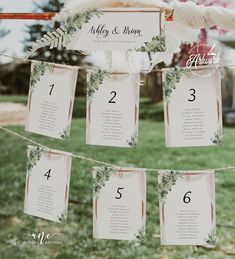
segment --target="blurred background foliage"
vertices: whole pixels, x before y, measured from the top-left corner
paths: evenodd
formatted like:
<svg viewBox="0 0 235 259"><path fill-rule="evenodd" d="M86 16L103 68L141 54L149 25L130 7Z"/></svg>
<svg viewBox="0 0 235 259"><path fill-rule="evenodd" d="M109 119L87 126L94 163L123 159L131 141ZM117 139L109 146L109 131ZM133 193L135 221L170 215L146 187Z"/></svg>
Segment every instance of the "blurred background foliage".
<svg viewBox="0 0 235 259"><path fill-rule="evenodd" d="M14 62L10 63L0 64L0 95L27 95L30 75L30 63L24 63ZM80 65L84 63L84 56L76 51L69 51L64 48L60 49L50 49L46 47L40 49L32 55L31 59L35 59L55 63L60 63L72 65ZM144 85L141 89L141 96L147 103L146 99L147 97L149 103L155 104L162 101L162 81L160 72L153 72L143 77L144 81ZM48 22L35 21L35 23L27 26L25 30L25 37L23 40L25 55L32 46L32 44L42 37L45 33L57 28L61 25L57 22L55 24ZM222 72L223 103L226 108L225 111L232 109L233 102L234 80L234 74L233 70L229 68L225 68ZM34 12L59 12L63 6L63 0L44 0L40 1L34 1ZM188 57L188 52L191 46L190 44L183 43L180 47L180 52L173 55L172 62L169 66L179 65L183 66ZM76 96L81 96L85 97L86 93L86 72L83 70L79 70L76 91ZM195 0L195 3L209 5L218 5L226 7L229 5L228 1L203 1ZM0 21L0 39L7 35L10 32L2 26ZM208 29L203 29L201 32L201 42L205 43L207 39ZM161 63L156 66L159 67L164 67L165 63ZM208 52L208 48L201 49L201 52ZM213 27L212 29L224 33L220 29ZM233 46L230 41L229 46Z"/></svg>

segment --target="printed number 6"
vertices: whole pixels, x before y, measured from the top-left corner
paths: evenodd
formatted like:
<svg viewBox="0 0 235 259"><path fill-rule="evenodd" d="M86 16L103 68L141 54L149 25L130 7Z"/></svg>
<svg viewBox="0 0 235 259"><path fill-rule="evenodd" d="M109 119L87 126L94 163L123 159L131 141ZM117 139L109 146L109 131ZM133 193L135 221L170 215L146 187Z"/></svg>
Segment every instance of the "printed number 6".
<svg viewBox="0 0 235 259"><path fill-rule="evenodd" d="M195 95L196 91L195 89L191 89L188 91L192 91L191 95L192 97L192 99L188 99L189 102L191 102L195 101L196 97Z"/></svg>
<svg viewBox="0 0 235 259"><path fill-rule="evenodd" d="M183 202L187 204L190 203L191 199L189 196L186 195L193 192L189 191L184 195L183 200Z"/></svg>
<svg viewBox="0 0 235 259"><path fill-rule="evenodd" d="M114 91L113 91L109 94L113 94L113 96L110 100L109 103L117 103L113 100L116 96L118 94Z"/></svg>
<svg viewBox="0 0 235 259"><path fill-rule="evenodd" d="M118 188L117 191L117 192L119 195L119 197L115 197L115 199L121 199L122 197L122 193L121 195L120 190L123 190L124 188L123 186L122 188Z"/></svg>

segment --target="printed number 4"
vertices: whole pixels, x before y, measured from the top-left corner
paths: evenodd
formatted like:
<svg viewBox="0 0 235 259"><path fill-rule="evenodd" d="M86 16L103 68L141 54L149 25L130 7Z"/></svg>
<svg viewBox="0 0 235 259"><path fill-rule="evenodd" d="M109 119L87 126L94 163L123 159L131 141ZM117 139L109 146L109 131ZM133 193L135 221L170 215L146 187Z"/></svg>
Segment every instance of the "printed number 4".
<svg viewBox="0 0 235 259"><path fill-rule="evenodd" d="M51 95L54 87L54 84L51 84L49 87L51 88L49 94L50 95Z"/></svg>
<svg viewBox="0 0 235 259"><path fill-rule="evenodd" d="M115 96L116 98L117 93L114 91L113 91L109 94L113 95L109 102L110 103L116 103L114 100Z"/></svg>
<svg viewBox="0 0 235 259"><path fill-rule="evenodd" d="M195 95L196 91L197 90L193 89L188 90L192 92L190 95L192 96L192 99L188 99L189 102L192 102L196 100L196 96Z"/></svg>
<svg viewBox="0 0 235 259"><path fill-rule="evenodd" d="M115 199L121 199L122 197L122 193L121 195L120 190L123 190L125 188L123 187L117 189L117 193L119 194L119 197L115 197Z"/></svg>
<svg viewBox="0 0 235 259"><path fill-rule="evenodd" d="M51 173L51 169L50 169L43 175L47 177L47 179L48 181L51 176L50 173Z"/></svg>

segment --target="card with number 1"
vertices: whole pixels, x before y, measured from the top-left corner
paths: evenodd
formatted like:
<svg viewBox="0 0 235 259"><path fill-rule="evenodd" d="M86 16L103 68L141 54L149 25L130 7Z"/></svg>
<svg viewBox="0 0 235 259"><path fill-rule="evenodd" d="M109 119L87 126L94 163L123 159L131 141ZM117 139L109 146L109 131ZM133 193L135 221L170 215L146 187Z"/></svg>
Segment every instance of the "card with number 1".
<svg viewBox="0 0 235 259"><path fill-rule="evenodd" d="M59 139L65 139L69 138L72 115L77 76L77 69L70 66L37 61L32 61L31 71L30 86L29 90L28 101L26 125L25 130L31 132Z"/></svg>
<svg viewBox="0 0 235 259"><path fill-rule="evenodd" d="M86 138L86 144L135 148L137 146L138 138L139 107L140 76L139 74L120 73L110 73L106 71L98 70L88 73L87 80L87 115Z"/></svg>
<svg viewBox="0 0 235 259"><path fill-rule="evenodd" d="M120 169L108 167L95 167L93 170L93 237L99 239L133 240L142 240L145 235L146 207L146 169L124 168L120 168Z"/></svg>
<svg viewBox="0 0 235 259"><path fill-rule="evenodd" d="M67 153L56 150L47 150L37 146L28 146L27 159L27 170L25 190L25 194L24 213L49 220L63 223L66 221L67 213L69 190L70 181L71 161L71 153Z"/></svg>

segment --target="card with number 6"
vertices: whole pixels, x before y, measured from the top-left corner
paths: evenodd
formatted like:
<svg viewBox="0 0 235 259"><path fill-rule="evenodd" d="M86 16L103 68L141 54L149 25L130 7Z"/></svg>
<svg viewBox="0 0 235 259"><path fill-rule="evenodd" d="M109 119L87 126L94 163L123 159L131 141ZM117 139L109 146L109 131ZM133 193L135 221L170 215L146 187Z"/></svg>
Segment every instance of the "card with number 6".
<svg viewBox="0 0 235 259"><path fill-rule="evenodd" d="M101 167L95 167L93 170L93 237L99 239L133 240L142 240L145 235L146 207L146 173L145 169L123 168Z"/></svg>
<svg viewBox="0 0 235 259"><path fill-rule="evenodd" d="M31 67L30 87L29 90L27 111L26 126L24 130L59 139L65 139L69 138L72 115L77 76L77 69L70 66L37 61L33 61Z"/></svg>
<svg viewBox="0 0 235 259"><path fill-rule="evenodd" d="M89 72L87 78L87 115L86 138L86 144L109 146L125 147L134 148L137 146L138 138L139 107L140 76L139 74L120 73L110 73L106 71L96 70L95 71Z"/></svg>
<svg viewBox="0 0 235 259"><path fill-rule="evenodd" d="M210 68L208 66L189 69L176 67L172 69L165 69L163 73L163 85L164 107L166 147L172 147L201 146L221 146L223 142L222 115L221 87L220 70L216 68Z"/></svg>
<svg viewBox="0 0 235 259"><path fill-rule="evenodd" d="M199 245L209 247L214 247L216 244L216 232L215 209L215 188L214 171L188 171L184 172L176 171L159 171L159 202L160 218L161 240L161 245Z"/></svg>
<svg viewBox="0 0 235 259"><path fill-rule="evenodd" d="M28 146L27 157L27 170L25 192L24 213L53 221L64 223L67 218L67 212L69 191L71 164L71 153L67 153L56 150L49 150L36 146Z"/></svg>

